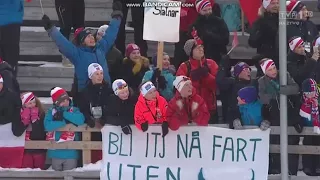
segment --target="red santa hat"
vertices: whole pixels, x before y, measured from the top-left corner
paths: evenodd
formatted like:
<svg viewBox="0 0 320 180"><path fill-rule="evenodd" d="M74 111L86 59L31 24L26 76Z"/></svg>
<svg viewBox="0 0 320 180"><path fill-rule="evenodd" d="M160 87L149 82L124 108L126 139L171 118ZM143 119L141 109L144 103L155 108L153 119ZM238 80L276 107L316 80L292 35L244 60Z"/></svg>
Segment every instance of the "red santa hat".
<svg viewBox="0 0 320 180"><path fill-rule="evenodd" d="M52 89L50 94L52 98L53 103L57 105L58 105L62 102L67 99L69 99L69 97L66 91L63 89L59 87L56 87Z"/></svg>
<svg viewBox="0 0 320 180"><path fill-rule="evenodd" d="M290 40L289 45L289 46L291 50L292 51L300 45L303 45L304 42L302 38L300 37L294 37Z"/></svg>
<svg viewBox="0 0 320 180"><path fill-rule="evenodd" d="M199 12L204 8L207 7L212 7L213 3L212 5L211 2L208 0L197 0L196 3L196 11Z"/></svg>
<svg viewBox="0 0 320 180"><path fill-rule="evenodd" d="M3 78L0 74L0 83L1 83L5 82L3 80Z"/></svg>
<svg viewBox="0 0 320 180"><path fill-rule="evenodd" d="M21 101L23 105L35 100L35 97L33 93L32 92L28 92L24 94L21 96Z"/></svg>
<svg viewBox="0 0 320 180"><path fill-rule="evenodd" d="M133 43L129 44L128 44L126 48L126 57L129 57L131 53L135 50L139 50L140 52L140 50L139 46Z"/></svg>
<svg viewBox="0 0 320 180"><path fill-rule="evenodd" d="M97 63L93 63L89 65L88 68L88 77L91 79L94 73L98 71L103 71L103 68Z"/></svg>
<svg viewBox="0 0 320 180"><path fill-rule="evenodd" d="M290 13L294 11L298 12L302 11L300 10L305 6L302 2L301 4L301 1L292 0L290 1L286 1L286 8L288 13Z"/></svg>
<svg viewBox="0 0 320 180"><path fill-rule="evenodd" d="M265 73L270 67L275 66L275 64L273 60L272 59L268 59L266 60L260 64L260 66L264 74L265 74Z"/></svg>

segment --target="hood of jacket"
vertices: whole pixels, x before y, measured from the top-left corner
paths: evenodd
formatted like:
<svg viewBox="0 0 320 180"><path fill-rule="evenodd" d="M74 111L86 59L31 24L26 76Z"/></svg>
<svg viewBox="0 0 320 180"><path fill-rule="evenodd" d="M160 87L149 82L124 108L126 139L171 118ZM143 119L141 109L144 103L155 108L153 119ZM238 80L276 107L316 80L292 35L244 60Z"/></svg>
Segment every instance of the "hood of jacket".
<svg viewBox="0 0 320 180"><path fill-rule="evenodd" d="M0 63L0 72L1 72L5 70L7 70L13 73L14 71L13 72L13 68L10 66L11 65L6 62L2 62L4 63Z"/></svg>

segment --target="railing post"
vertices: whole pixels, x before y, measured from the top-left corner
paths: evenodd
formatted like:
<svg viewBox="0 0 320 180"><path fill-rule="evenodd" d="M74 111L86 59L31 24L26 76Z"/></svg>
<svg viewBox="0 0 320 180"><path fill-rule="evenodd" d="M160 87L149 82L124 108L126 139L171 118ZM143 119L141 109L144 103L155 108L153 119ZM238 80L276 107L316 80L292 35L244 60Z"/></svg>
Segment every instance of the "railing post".
<svg viewBox="0 0 320 180"><path fill-rule="evenodd" d="M82 150L83 165L88 164L92 163L91 162L91 150L89 149L86 149ZM83 133L82 131L82 141L91 141L91 132L84 131Z"/></svg>

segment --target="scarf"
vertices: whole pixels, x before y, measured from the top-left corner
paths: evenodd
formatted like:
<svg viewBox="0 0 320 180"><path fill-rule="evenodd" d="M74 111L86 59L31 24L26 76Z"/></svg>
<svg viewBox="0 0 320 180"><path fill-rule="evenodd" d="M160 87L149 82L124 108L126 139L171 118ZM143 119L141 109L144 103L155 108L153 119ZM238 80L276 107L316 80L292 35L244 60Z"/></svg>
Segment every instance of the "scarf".
<svg viewBox="0 0 320 180"><path fill-rule="evenodd" d="M141 57L137 62L131 60L127 58L124 59L124 62L131 61L132 61L133 65L134 64L132 69L132 73L135 75L139 73L144 65L144 67L147 67L149 66L149 60L146 58L142 56Z"/></svg>
<svg viewBox="0 0 320 180"><path fill-rule="evenodd" d="M303 101L304 101L301 106L299 114L303 117L308 119L312 121L314 127L320 127L319 119L318 102L318 96L319 96L318 92L317 92L314 98L308 98L306 97L306 93L303 93Z"/></svg>

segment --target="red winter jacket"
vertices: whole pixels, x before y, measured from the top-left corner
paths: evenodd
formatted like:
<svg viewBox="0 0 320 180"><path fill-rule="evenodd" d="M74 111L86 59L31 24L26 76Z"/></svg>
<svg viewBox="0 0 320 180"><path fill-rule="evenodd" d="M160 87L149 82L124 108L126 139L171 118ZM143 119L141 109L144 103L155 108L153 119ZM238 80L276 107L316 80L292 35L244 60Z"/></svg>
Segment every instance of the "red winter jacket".
<svg viewBox="0 0 320 180"><path fill-rule="evenodd" d="M193 4L193 7L183 7L181 8L180 25L180 31L187 32L190 30L190 27L194 22L197 18L199 13L196 11L196 7L195 4L196 0L185 0L187 1L183 4ZM213 7L214 5L214 0L210 0L210 1ZM183 14L186 14L184 17Z"/></svg>
<svg viewBox="0 0 320 180"><path fill-rule="evenodd" d="M176 76L185 75L183 76L188 76L191 78L193 87L196 89L197 94L201 96L205 101L210 112L211 111L216 110L216 76L219 68L215 61L211 59L205 59L201 60L201 66L204 66L206 61L210 72L209 73L206 77L204 77L198 81L194 81L189 75L186 63L185 62L181 64L177 71ZM195 60L190 58L189 61L191 65L191 71L196 69L200 67L199 62L199 60Z"/></svg>
<svg viewBox="0 0 320 180"><path fill-rule="evenodd" d="M197 94L195 89L193 89L193 92L191 96L187 98L182 98L179 92L177 90L175 97L171 99L168 105L167 114L166 113L168 124L169 122L169 128L172 130L178 130L180 126L187 125L190 121L195 123L199 126L207 126L210 118L210 114L206 105L205 101Z"/></svg>
<svg viewBox="0 0 320 180"><path fill-rule="evenodd" d="M148 124L160 124L167 120L166 119L167 101L161 96L157 92L157 100L155 101L146 101L146 100L141 93L140 95L137 102L135 106L134 117L136 127L141 130L141 124L148 122ZM157 114L157 110L158 108L158 112Z"/></svg>

